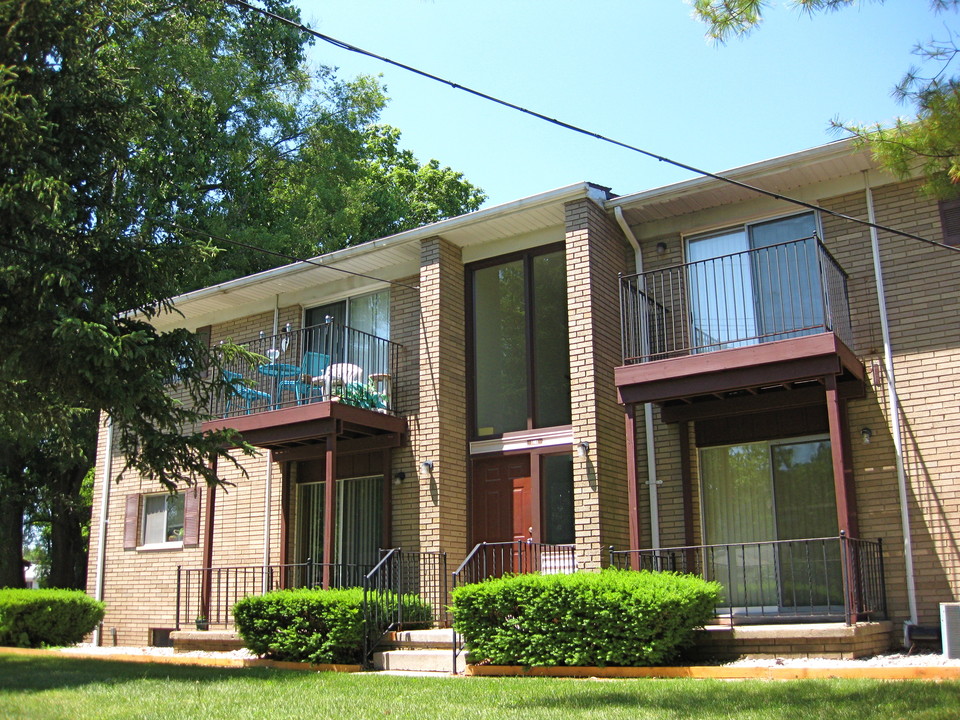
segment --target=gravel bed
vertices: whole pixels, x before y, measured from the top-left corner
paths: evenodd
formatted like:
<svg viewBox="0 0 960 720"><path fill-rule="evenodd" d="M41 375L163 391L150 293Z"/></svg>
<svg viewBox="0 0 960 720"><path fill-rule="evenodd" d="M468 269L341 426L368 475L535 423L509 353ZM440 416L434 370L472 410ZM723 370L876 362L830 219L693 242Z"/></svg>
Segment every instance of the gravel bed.
<svg viewBox="0 0 960 720"><path fill-rule="evenodd" d="M937 666L960 667L960 659L948 659L943 654L930 652L904 653L890 653L856 659L842 660L826 658L783 658L755 660L751 659L743 659L724 664L730 666L742 666L765 667L777 666L790 667L927 667Z"/></svg>
<svg viewBox="0 0 960 720"><path fill-rule="evenodd" d="M192 651L175 653L173 647L107 646L98 646L87 643L81 643L70 647L58 648L58 651L65 653L78 653L102 655L142 655L165 656L192 657L232 658L241 659L258 657L246 648L229 651Z"/></svg>

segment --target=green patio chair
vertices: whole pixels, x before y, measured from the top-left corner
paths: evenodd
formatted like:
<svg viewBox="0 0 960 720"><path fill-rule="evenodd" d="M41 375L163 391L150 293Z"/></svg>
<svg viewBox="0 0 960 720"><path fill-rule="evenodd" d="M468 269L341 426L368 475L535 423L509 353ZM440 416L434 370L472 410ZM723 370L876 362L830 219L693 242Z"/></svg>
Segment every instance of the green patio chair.
<svg viewBox="0 0 960 720"><path fill-rule="evenodd" d="M282 398L284 392L294 392L298 405L309 403L315 398L322 398L322 384L308 381L306 379L319 377L330 364L330 356L320 352L307 351L303 355L300 367L301 371L299 379L282 380L278 386L279 397Z"/></svg>
<svg viewBox="0 0 960 720"><path fill-rule="evenodd" d="M269 403L271 397L269 393L257 390L250 387L246 384L244 376L239 373L224 370L223 373L223 378L232 385L232 392L227 395L225 404L224 417L228 416L230 413L234 397L239 397L245 402L245 413L250 414L254 402L264 402Z"/></svg>

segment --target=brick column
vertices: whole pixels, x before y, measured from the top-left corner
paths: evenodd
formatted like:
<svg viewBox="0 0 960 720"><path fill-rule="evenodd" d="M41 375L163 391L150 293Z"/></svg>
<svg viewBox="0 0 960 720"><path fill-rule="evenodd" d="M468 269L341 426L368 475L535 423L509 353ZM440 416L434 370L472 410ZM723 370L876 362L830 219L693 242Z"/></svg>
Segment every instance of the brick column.
<svg viewBox="0 0 960 720"><path fill-rule="evenodd" d="M624 411L617 401L613 370L621 363L618 274L626 269L627 246L619 230L594 201L582 198L565 206L566 230L565 234L570 348L572 428L574 443L589 442L590 450L586 459L574 454L574 489L576 542L581 561L587 567L597 567L603 562L609 545L625 548L629 543Z"/></svg>
<svg viewBox="0 0 960 720"><path fill-rule="evenodd" d="M467 519L467 437L464 272L460 249L439 237L425 239L421 245L420 298L420 375L419 412L413 444L420 491L420 546L423 551L442 550L448 552L448 564L455 566L466 553ZM434 469L429 476L418 471L422 461L431 461Z"/></svg>

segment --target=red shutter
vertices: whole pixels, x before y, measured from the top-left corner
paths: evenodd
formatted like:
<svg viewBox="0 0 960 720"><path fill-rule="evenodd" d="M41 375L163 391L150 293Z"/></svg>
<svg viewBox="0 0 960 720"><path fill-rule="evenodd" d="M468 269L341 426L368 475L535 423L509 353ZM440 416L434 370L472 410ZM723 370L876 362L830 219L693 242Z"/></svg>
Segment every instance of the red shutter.
<svg viewBox="0 0 960 720"><path fill-rule="evenodd" d="M184 547L195 547L199 545L200 527L200 512L202 489L194 487L184 491Z"/></svg>
<svg viewBox="0 0 960 720"><path fill-rule="evenodd" d="M210 349L212 333L212 326L208 325L196 329L196 334L208 351ZM204 377L208 377L209 373L209 367L206 367L204 373Z"/></svg>
<svg viewBox="0 0 960 720"><path fill-rule="evenodd" d="M137 548L139 537L139 522L140 494L133 494L126 496L124 531L124 549L128 550Z"/></svg>

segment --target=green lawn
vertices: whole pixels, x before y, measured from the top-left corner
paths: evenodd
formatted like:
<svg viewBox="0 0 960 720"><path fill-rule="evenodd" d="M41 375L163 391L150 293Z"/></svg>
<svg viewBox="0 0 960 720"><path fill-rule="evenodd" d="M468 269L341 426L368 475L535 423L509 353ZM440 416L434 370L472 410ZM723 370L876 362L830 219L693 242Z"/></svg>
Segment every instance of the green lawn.
<svg viewBox="0 0 960 720"><path fill-rule="evenodd" d="M960 682L923 682L839 681L585 680L526 678L425 678L357 674L311 673L262 669L219 669L62 658L0 655L0 718L164 718L218 720L331 718L337 720L394 718L461 720L484 718L531 720L581 718L648 720L743 718L825 720L894 719L955 720L960 717Z"/></svg>

